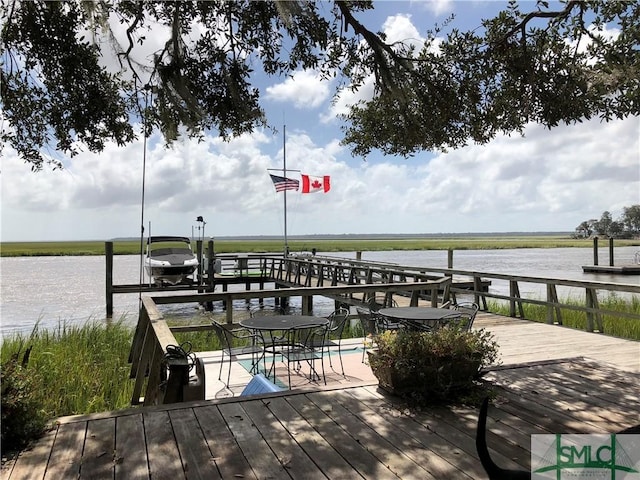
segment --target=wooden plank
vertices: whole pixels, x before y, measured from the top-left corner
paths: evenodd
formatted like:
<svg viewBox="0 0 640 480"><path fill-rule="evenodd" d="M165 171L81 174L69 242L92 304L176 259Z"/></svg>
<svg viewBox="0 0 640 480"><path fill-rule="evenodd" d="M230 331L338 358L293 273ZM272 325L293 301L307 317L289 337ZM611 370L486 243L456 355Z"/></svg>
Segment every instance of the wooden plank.
<svg viewBox="0 0 640 480"><path fill-rule="evenodd" d="M54 480L70 478L78 478L80 474L80 468L82 456L82 448L84 443L86 430L86 422L79 422L69 424L59 425L55 441L53 445L46 473L44 478Z"/></svg>
<svg viewBox="0 0 640 480"><path fill-rule="evenodd" d="M272 399L262 401L265 405L278 419L297 443L306 453L310 457L312 462L330 479L338 478L342 477L352 468L343 457L339 455L317 430L316 430L283 398L270 398Z"/></svg>
<svg viewBox="0 0 640 480"><path fill-rule="evenodd" d="M293 435L286 429L278 418L269 410L268 405L273 402L285 402L281 399L275 399L264 402L258 400L243 402L243 407L253 424L260 432L262 436L276 456L287 469L292 478L302 480L325 479L326 477L295 440ZM306 425L305 429L310 428Z"/></svg>
<svg viewBox="0 0 640 480"><path fill-rule="evenodd" d="M509 468L518 468L528 470L530 467L530 435L534 430L528 429L525 435L517 437L520 441L510 435L508 429L501 426L497 428L493 416L488 416L488 422L489 427L486 432L486 438L490 445L493 445L497 453L496 458L504 458L500 463ZM437 418L454 427L459 429L466 433L473 439L475 444L478 414L477 408L461 407L452 407L450 408L443 408L428 412L429 415ZM528 428L531 427L525 423Z"/></svg>
<svg viewBox="0 0 640 480"><path fill-rule="evenodd" d="M380 415L370 407L367 401L362 401L350 392L340 396L340 404L353 414L371 426L380 435L393 444L401 447L402 453L426 471L424 475L419 469L415 472L425 478L439 478L453 477L462 479L473 478L440 456L428 446L434 439L433 432L420 427L416 422L401 422L402 418L409 420L408 416L401 411L397 411L398 415L393 415L390 419L388 415ZM387 414L394 412L387 410Z"/></svg>
<svg viewBox="0 0 640 480"><path fill-rule="evenodd" d="M186 477L190 479L207 479L222 478L218 470L198 422L192 409L186 407L185 409L169 411L169 415L172 425Z"/></svg>
<svg viewBox="0 0 640 480"><path fill-rule="evenodd" d="M459 425L454 426L438 417L430 415L427 411L416 411L410 413L410 421L406 420L402 427L409 431L424 432L423 440L429 449L453 465L459 470L475 478L481 478L486 476L477 456L475 444L475 426L461 429ZM398 406L394 405L388 395L380 393L377 389L367 387L357 391L358 395L372 408L380 415L388 416L390 412L398 412ZM492 452L496 460L502 465L514 468L518 465L498 452ZM394 423L399 424L403 417L397 413L394 416Z"/></svg>
<svg viewBox="0 0 640 480"><path fill-rule="evenodd" d="M141 413L133 415L126 415L116 418L116 435L114 459L115 467L115 480L141 480L149 478L149 470L146 449L144 449L145 441L144 434L143 415Z"/></svg>
<svg viewBox="0 0 640 480"><path fill-rule="evenodd" d="M524 396L510 394L512 395L499 395L494 404L497 407L512 415L519 416L544 431L531 433L546 433L550 430L553 433L586 433L590 428L592 432L598 429L596 425L587 422L570 414L573 412L566 412L557 408L544 396L536 395Z"/></svg>
<svg viewBox="0 0 640 480"><path fill-rule="evenodd" d="M219 404L219 408L244 455L257 473L258 478L271 478L275 479L290 478L287 468L281 463L280 459L276 456L262 437L258 429L251 423L250 418L244 410L241 403Z"/></svg>
<svg viewBox="0 0 640 480"><path fill-rule="evenodd" d="M143 419L145 430L145 439L149 462L149 467L150 477L156 480L164 479L173 480L185 478L185 476L179 454L178 448L174 437L171 423L168 412L162 411L145 411L143 414Z"/></svg>
<svg viewBox="0 0 640 480"><path fill-rule="evenodd" d="M629 385L640 385L640 376L629 373L625 378L616 376L613 372L606 373L596 369L587 362L572 362L547 366L539 375L549 382L560 385L564 388L572 390L575 397L577 395L604 410L633 411L640 409L640 393L637 389L629 388Z"/></svg>
<svg viewBox="0 0 640 480"><path fill-rule="evenodd" d="M544 402L553 406L555 411L562 411L582 421L590 423L597 427L607 423L624 424L626 416L617 411L611 410L595 409L587 394L565 387L560 383L549 381L540 368L534 367L529 369L522 369L504 370L499 373L501 378L497 381L502 385L509 384L509 389L518 391L523 397L538 396L544 394Z"/></svg>
<svg viewBox="0 0 640 480"><path fill-rule="evenodd" d="M113 478L114 474L114 465L113 458L115 447L115 419L108 418L106 419L100 419L87 422L87 428L81 467L80 472L80 478L86 479L103 478Z"/></svg>
<svg viewBox="0 0 640 480"><path fill-rule="evenodd" d="M380 462L366 447L363 443L348 432L346 426L336 423L330 415L331 406L326 407L326 411L319 408L315 403L309 402L306 396L293 396L286 399L312 427L321 434L324 438L351 466L360 475L366 479L376 480L381 479L394 479L398 478L388 467Z"/></svg>
<svg viewBox="0 0 640 480"><path fill-rule="evenodd" d="M258 478L240 449L219 410L215 405L194 408L194 413L201 427L204 438L207 444L220 473L223 478L233 478L256 479Z"/></svg>
<svg viewBox="0 0 640 480"><path fill-rule="evenodd" d="M30 480L43 479L45 475L46 468L57 433L57 427L47 431L31 448L20 453L13 467L7 472L3 464L2 470L3 478L12 479Z"/></svg>

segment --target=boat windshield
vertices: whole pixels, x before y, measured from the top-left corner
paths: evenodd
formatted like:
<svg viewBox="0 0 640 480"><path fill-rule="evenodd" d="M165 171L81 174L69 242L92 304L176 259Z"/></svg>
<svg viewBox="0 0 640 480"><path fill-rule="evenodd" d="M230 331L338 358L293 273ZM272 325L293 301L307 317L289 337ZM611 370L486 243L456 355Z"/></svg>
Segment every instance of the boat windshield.
<svg viewBox="0 0 640 480"><path fill-rule="evenodd" d="M176 242L162 242L149 245L149 253L156 256L161 255L184 254L192 254L193 252L190 245L184 243Z"/></svg>

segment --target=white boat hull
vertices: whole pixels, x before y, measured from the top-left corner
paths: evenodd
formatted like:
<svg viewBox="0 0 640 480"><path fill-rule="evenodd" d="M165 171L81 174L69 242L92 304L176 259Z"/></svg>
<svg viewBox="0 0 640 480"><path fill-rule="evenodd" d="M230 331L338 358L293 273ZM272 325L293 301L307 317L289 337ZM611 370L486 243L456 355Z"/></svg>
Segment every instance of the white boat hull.
<svg viewBox="0 0 640 480"><path fill-rule="evenodd" d="M190 278L194 273L198 267L199 263L196 255L192 252L188 238L172 237L151 237L148 243L147 253L144 262L146 272L152 282L159 285L166 284L170 285L187 284L193 283L193 278Z"/></svg>

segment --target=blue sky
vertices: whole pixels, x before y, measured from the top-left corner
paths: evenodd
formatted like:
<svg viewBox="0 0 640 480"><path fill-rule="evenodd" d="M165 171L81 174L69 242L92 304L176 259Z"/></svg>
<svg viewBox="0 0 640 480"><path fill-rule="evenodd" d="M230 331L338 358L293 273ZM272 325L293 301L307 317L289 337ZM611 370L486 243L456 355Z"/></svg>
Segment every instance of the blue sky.
<svg viewBox="0 0 640 480"><path fill-rule="evenodd" d="M144 224L154 234L191 234L197 215L205 218L207 236L283 234L283 194L274 191L267 169L283 168L283 127L286 123L286 167L311 175L331 175L331 192L304 194L288 192L288 235L363 233L437 233L535 231L572 231L581 221L599 217L606 209L619 218L624 206L640 203L640 119L634 118L603 124L597 120L548 130L536 125L528 125L524 135L501 136L484 146L473 145L446 153L424 152L408 159L373 153L366 158L352 156L348 149L339 145L341 137L340 122L335 118L354 97L346 94L331 102L335 85L320 82L315 72L297 72L293 78L261 78L260 86L268 119L280 132L258 131L226 143L213 136L200 143L183 139L167 150L157 135L147 143ZM111 144L99 155L84 153L65 161L65 170L34 173L8 147L3 150L1 175L1 241L106 239L140 235L143 141L121 148ZM362 19L371 30L384 30L390 39L419 41L425 32L454 12L454 25L463 29L479 27L481 18L497 13L507 2L462 2L392 1L375 3L376 8ZM152 41L163 43L160 35Z"/></svg>

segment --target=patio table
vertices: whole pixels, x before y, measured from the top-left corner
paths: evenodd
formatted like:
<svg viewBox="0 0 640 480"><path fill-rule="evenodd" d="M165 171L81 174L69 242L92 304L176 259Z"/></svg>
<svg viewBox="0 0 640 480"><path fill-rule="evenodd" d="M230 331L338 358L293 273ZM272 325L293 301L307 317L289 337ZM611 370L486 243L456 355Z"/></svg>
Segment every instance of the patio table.
<svg viewBox="0 0 640 480"><path fill-rule="evenodd" d="M265 364L265 374L266 372L266 364L265 353L269 353L273 355L272 360L272 365L267 375L268 377L273 369L274 375L273 380L275 384L275 360L278 348L281 346L288 346L292 339L288 337L288 333L298 329L320 327L327 326L329 322L327 318L308 315L266 315L247 318L239 321L240 325L259 334L263 340L263 354L253 366L254 370L261 358Z"/></svg>
<svg viewBox="0 0 640 480"><path fill-rule="evenodd" d="M436 327L444 322L448 319L452 319L458 316L456 311L444 308L428 307L392 307L379 309L378 313L392 321L402 323L409 327L416 324L425 325L432 328Z"/></svg>

